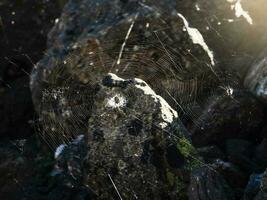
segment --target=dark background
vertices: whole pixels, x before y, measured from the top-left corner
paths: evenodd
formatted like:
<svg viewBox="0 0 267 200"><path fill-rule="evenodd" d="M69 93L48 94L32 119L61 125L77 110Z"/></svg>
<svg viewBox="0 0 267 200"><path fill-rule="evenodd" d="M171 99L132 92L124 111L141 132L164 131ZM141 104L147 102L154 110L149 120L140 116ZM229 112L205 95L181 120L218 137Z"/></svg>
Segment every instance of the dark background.
<svg viewBox="0 0 267 200"><path fill-rule="evenodd" d="M32 126L32 121L34 117L34 114L29 87L29 75L34 65L42 56L46 48L46 38L49 31L55 22L55 19L59 17L64 4L65 0L9 0L0 0L0 97L0 138L19 139L27 137L33 133Z"/></svg>

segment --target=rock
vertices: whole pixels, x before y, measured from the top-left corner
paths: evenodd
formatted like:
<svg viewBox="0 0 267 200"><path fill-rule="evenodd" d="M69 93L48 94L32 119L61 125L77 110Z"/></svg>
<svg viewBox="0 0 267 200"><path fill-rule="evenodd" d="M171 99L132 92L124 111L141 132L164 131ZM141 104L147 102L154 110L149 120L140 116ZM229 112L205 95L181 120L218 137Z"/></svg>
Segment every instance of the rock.
<svg viewBox="0 0 267 200"><path fill-rule="evenodd" d="M243 188L246 186L248 178L248 175L245 173L237 166L232 163L223 161L224 160L217 159L212 165L212 166L216 172L223 176L224 178L232 189L236 199L241 199L241 198L243 195Z"/></svg>
<svg viewBox="0 0 267 200"><path fill-rule="evenodd" d="M267 126L264 126L261 132L260 133L261 139L263 139L267 138Z"/></svg>
<svg viewBox="0 0 267 200"><path fill-rule="evenodd" d="M30 188L34 184L33 179L37 179L40 177L44 177L44 174L41 174L37 169L35 162L37 159L39 150L36 146L36 141L31 137L26 140L4 140L0 142L0 173L1 177L0 184L0 198L3 199L41 199L39 198L29 198L33 194L29 194ZM42 164L42 172L46 171L46 164L44 161ZM38 185L43 184L39 180ZM40 173L36 173L37 170Z"/></svg>
<svg viewBox="0 0 267 200"><path fill-rule="evenodd" d="M201 112L201 121L195 128L199 129L203 125L206 133L203 138L200 130L192 137L203 146L232 136L231 130L238 137L245 138L252 132L257 132L262 120L262 109L253 97L249 97L246 93L235 88L238 77L229 73L223 73L228 62L219 59L233 55L232 49L238 49L243 40L247 41L252 32L262 35L262 29L258 32L260 25L256 23L252 26L249 20L243 15L235 16L235 10L231 10L231 5L235 6L234 2L230 3L226 1L218 0L214 2L198 1L185 1L166 0L159 3L153 0L145 2L141 1L93 1L83 0L78 2L70 1L66 6L60 19L49 34L47 53L32 72L31 79L31 86L35 108L40 111L42 102L43 92L51 81L55 69L60 65L71 76L75 76L73 84L85 83L93 85L100 80L103 75L109 72L115 73L124 79L138 77L145 81L175 109L194 121ZM210 100L210 97L215 89L221 89L220 97ZM192 29L201 38L201 42L192 36ZM216 28L223 29L221 37L217 35ZM214 133L224 128L226 133ZM216 110L225 111L222 117ZM219 14L223 19L213 18ZM227 19L233 19L233 23L224 20ZM245 53L250 45L243 48ZM197 110L191 108L195 106L201 108ZM212 109L212 115L206 114ZM255 12L256 8L253 3L252 7ZM197 4L201 11L195 9ZM208 20L200 21L200 17ZM54 85L61 85L55 81ZM235 30L235 34L229 30ZM241 31L244 35L239 36ZM235 97L231 98L233 92Z"/></svg>
<svg viewBox="0 0 267 200"><path fill-rule="evenodd" d="M260 190L254 199L255 200L263 200L267 199L267 189L266 185L267 186L266 171L265 171L262 178L260 186Z"/></svg>
<svg viewBox="0 0 267 200"><path fill-rule="evenodd" d="M233 163L239 166L241 169L250 174L254 172L258 172L262 170L261 168L262 168L261 164L257 161L256 160L254 155L255 151L255 149L254 145L250 142L244 140L236 139L228 140L226 143L226 148L228 160Z"/></svg>
<svg viewBox="0 0 267 200"><path fill-rule="evenodd" d="M234 165L225 167L218 173L209 167L199 168L203 163L189 139L189 135L177 117L179 110L187 121L198 122L191 127L193 143L199 147L213 145L222 148L228 139L246 139L255 142L258 138L254 136L260 131L264 117L261 105L256 99L243 90L238 77L228 69L234 68L242 78L252 57L263 48L266 38L258 39L266 33L260 27L266 27L264 20L256 20L256 11L261 10L252 3L241 1L228 1L218 0L211 2L200 0L188 1L165 0L160 2L153 0L144 1L70 0L66 5L61 16L48 36L48 51L31 73L31 87L34 104L39 115L42 128L40 134L42 138L56 153L58 178L63 184L53 179L56 183L55 190L45 187L41 191L47 196L58 199L71 198L90 198L90 190L100 199L129 199L133 198L148 199L188 199L228 199L234 199L234 195L220 174L224 173L230 184L239 187L244 186L244 174ZM230 160L245 171L251 172L256 168L247 157ZM86 147L74 144L75 138L83 133ZM191 170L196 170L191 176L191 182L187 193ZM241 14L236 11L246 6ZM79 178L74 179L72 173Z"/></svg>
<svg viewBox="0 0 267 200"><path fill-rule="evenodd" d="M31 85L35 107L38 112L42 124L48 124L41 134L53 148L58 145L74 138L76 132L84 133L86 129L85 123L90 114L91 106L98 83L106 73L112 72L124 78L140 78L147 82L156 93L160 95L176 110L180 109L172 93L176 94L177 99L185 92L177 92L177 85L188 84L193 75L183 69L179 70L177 66L173 66L172 59L166 60L166 53L150 44L154 42L156 46L163 45L157 37L165 37L167 32L158 32L156 37L154 30L164 26L164 21L160 20L164 15L154 6L149 7L134 1L116 1L112 2L108 1L94 2L84 0L80 2L70 1L66 6L61 18L50 34L49 39L50 49L33 71L31 77ZM196 70L201 74L211 70L206 64L193 62L198 55L205 61L212 62L204 48L194 44L188 33L182 30L186 20L176 14L169 13L166 17L170 23L168 32L171 36L165 39L166 45L175 45L174 39L181 44L181 51L188 49L194 50L195 56L179 54L174 59L187 65L189 71ZM177 75L187 80L175 82L175 84L169 83L169 80L177 80L177 77L169 77L169 74L164 72L163 67L168 71L176 70L185 72ZM122 49L128 30L131 30L131 36L127 41L127 46ZM98 16L98 10L102 10L103 16ZM166 1L165 7L170 4ZM61 137L63 131L65 136ZM83 100L79 99L82 95Z"/></svg>
<svg viewBox="0 0 267 200"><path fill-rule="evenodd" d="M54 169L50 174L56 179L56 183L54 187L48 196L48 199L68 199L83 200L87 200L91 199L95 197L92 191L86 186L85 177L87 176L86 171L87 166L85 164L86 157L87 155L88 149L84 135L79 135L73 142L68 145L62 145L57 148L55 154L56 163Z"/></svg>
<svg viewBox="0 0 267 200"><path fill-rule="evenodd" d="M255 195L259 192L260 188L263 175L264 174L252 174L250 177L249 181L245 189L244 196L244 200L254 199L252 198L255 197Z"/></svg>
<svg viewBox="0 0 267 200"><path fill-rule="evenodd" d="M144 21L148 21L153 27L153 23L147 18L148 10L159 13L164 13L164 18L173 13L179 12L185 16L191 26L197 28L203 36L206 42L214 54L218 63L222 63L223 67L232 68L234 64L238 71L242 71L242 75L246 71L248 63L250 62L253 55L257 55L258 51L263 48L266 41L265 34L266 22L263 20L266 15L264 9L259 5L264 4L264 0L256 0L252 2L246 0L241 3L237 1L228 2L223 0L216 0L208 3L204 0L199 0L195 1L191 0L187 1L167 0L159 2L154 0L144 1L113 1L112 3L108 1L100 1L88 2L88 0L84 0L78 2L70 1L65 8L62 16L49 35L49 49L53 44L54 52L50 51L51 54L57 58L61 58L68 53L72 44L82 41L86 38L97 38L100 43L110 41L116 38L124 39L130 24L124 23L128 17L139 12L139 17ZM238 14L235 9L238 5L245 10L242 14ZM180 42L178 32L173 38L176 44ZM122 27L119 32L114 29L120 23ZM158 25L157 29L159 33L160 26L166 28L166 24L162 25ZM246 16L252 19L252 25ZM171 30L168 34L172 31L174 27L167 27ZM126 30L124 36L121 30ZM161 21L157 19L157 24ZM50 58L46 58L46 63L49 59ZM182 41L179 45L184 44ZM200 18L207 20L199 20ZM108 31L111 27L112 31ZM182 59L178 60L182 63ZM176 20L179 20L176 15ZM139 25L139 22L134 23ZM172 26L170 22L168 25ZM116 32L116 34L110 34ZM246 56L248 54L252 56Z"/></svg>
<svg viewBox="0 0 267 200"><path fill-rule="evenodd" d="M109 198L116 199L118 194L126 198L136 196L141 198L152 197L159 200L163 197L174 199L184 197L190 171L201 165L202 161L198 157L195 149L188 139L188 135L178 118L178 113L144 81L138 78L132 79L123 79L110 72L108 76L103 76L102 81L88 84L73 82L74 78L69 78L70 83L59 88L52 87L52 90L45 90L46 95L42 105L43 111L41 118L45 131L43 135L52 148L61 140L66 143L56 146L55 157L58 161L57 168L53 174L63 177L60 186L66 188L73 187L79 189L84 185L89 188L101 199ZM81 144L75 142L69 142L69 138L76 136L83 130L88 148L84 148ZM83 127L79 126L74 119L78 119L83 116ZM60 129L64 128L64 135Z"/></svg>
<svg viewBox="0 0 267 200"><path fill-rule="evenodd" d="M84 173L83 171L85 167L84 165L84 161L87 153L87 148L85 140L83 135L80 135L79 137L74 140L71 144L67 145L60 145L56 150L55 155L54 155L57 162L56 163L54 171L53 170L52 175L57 176L63 180L59 181L63 184L61 185L66 185L67 187L72 188L80 186L83 184L83 179Z"/></svg>
<svg viewBox="0 0 267 200"><path fill-rule="evenodd" d="M251 66L248 71L244 81L245 86L250 89L251 92L265 103L267 102L267 57L266 59L267 54L267 50L265 49L255 60L251 65Z"/></svg>
<svg viewBox="0 0 267 200"><path fill-rule="evenodd" d="M258 161L259 162L264 166L266 167L267 163L267 139L265 138L264 138L261 143L257 146L255 154L255 157Z"/></svg>
<svg viewBox="0 0 267 200"><path fill-rule="evenodd" d="M256 141L257 137L254 136L262 129L263 124L264 114L261 105L256 99L246 92L242 91L234 91L233 96L218 96L210 100L199 119L198 118L199 123L196 123L191 130L193 143L194 145L201 146L212 144L216 144L221 145L228 139L234 138L237 139L247 139Z"/></svg>
<svg viewBox="0 0 267 200"><path fill-rule="evenodd" d="M59 65L73 80L72 85L87 84L95 85L105 73L112 72L124 78L131 78L138 77L145 81L175 109L194 120L201 113L202 125L197 124L196 129L202 126L209 126L210 117L216 122L208 127L203 127L208 134L203 135L201 130L197 130L192 138L203 145L220 141L225 138L232 137L231 131L237 134L233 137L246 137L252 132L256 132L262 120L262 110L254 99L249 97L244 93L238 94L234 87L237 78L221 72L222 68L216 62L216 52L213 53L201 32L206 33L211 31L204 31L207 22L200 23L200 31L194 28L193 22L195 18L206 14L214 19L214 11L233 17L234 12L230 8L230 4L225 1L218 1L208 4L199 0L199 6L203 8L203 12L189 12L189 8L196 5L190 1L180 3L174 0L158 3L152 0L145 3L137 1L92 1L84 0L79 2L71 1L67 4L61 17L50 33L48 41L49 47L47 53L32 72L31 79L31 86L35 108L47 112L46 108L41 108L44 91L49 87L58 87L63 80L50 79L57 76L56 72ZM250 25L243 18L242 22L232 25L227 22L224 26L236 27L237 24L246 30ZM218 89L222 91L218 99L208 101L213 89ZM198 42L191 34L190 30L195 30L204 41ZM225 117L215 111L210 115L206 112L213 110L225 111ZM215 133L224 128L226 133ZM214 42L218 42L219 50L222 44L214 38ZM191 109L196 105L200 110ZM170 57L162 48L169 51ZM235 99L230 97L234 91ZM186 15L192 19L188 22ZM168 21L168 27L166 27L165 21ZM233 114L229 118L229 113ZM207 106L202 107L198 104ZM204 12L206 10L211 12Z"/></svg>
<svg viewBox="0 0 267 200"><path fill-rule="evenodd" d="M200 0L193 1L182 0L177 3L177 10L181 11L192 25L200 30L210 48L213 50L217 61L221 63L223 68L234 69L237 71L242 78L246 76L247 69L250 68L251 63L265 47L266 46L267 38L265 32L267 27L265 22L267 15L265 11L265 7L259 5L264 5L265 0L257 0L253 1L245 0L240 1L234 0L233 1L219 0L210 1ZM208 19L206 20L199 20L201 19Z"/></svg>
<svg viewBox="0 0 267 200"><path fill-rule="evenodd" d="M248 9L247 15L252 12L251 18L255 18L253 25L242 15L235 16L235 10L230 8L238 1L229 2L222 0L218 0L208 3L202 0L194 1L187 1L167 0L159 2L154 0L146 1L101 1L97 0L93 1L84 0L80 1L71 1L66 5L62 15L50 33L48 39L48 52L33 71L31 85L37 109L41 98L41 92L50 70L56 67L58 63L65 61L68 65L75 62L82 67L93 65L96 69L104 67L105 73L113 72L125 78L139 77L150 83L151 87L163 96L173 106L179 107L170 95L174 96L176 101L181 98L181 102L193 101L196 99L188 96L192 93L192 82L196 81L210 92L210 87L217 87L225 77L221 78L221 70L234 68L233 65L239 66L239 71L247 70L245 66L252 59L245 54L257 53L250 51L251 45L260 50L264 42L260 41L256 46L255 42L265 33L262 28L266 26L262 19L255 16L259 9L264 17L263 11L256 5L263 0L252 1L257 3L242 2L242 6ZM197 31L201 39L201 43L186 31L185 24L189 24L187 30ZM200 94L202 89L197 88L195 92ZM92 80L86 75L83 80ZM89 47L76 50L82 47L86 47L87 42ZM85 52L91 52L90 56L85 54ZM156 83L154 77L159 77ZM242 56L236 55L239 51ZM181 87L181 91L176 90ZM181 105L185 107L189 105Z"/></svg>
<svg viewBox="0 0 267 200"><path fill-rule="evenodd" d="M238 139L229 139L228 141L227 139L225 146L226 152L228 156L237 155L241 155L245 156L249 158L253 155L254 151L254 148L253 143L250 142L246 140Z"/></svg>
<svg viewBox="0 0 267 200"><path fill-rule="evenodd" d="M91 193L92 192L85 187L75 188L74 188L63 186L59 186L55 188L54 191L51 192L47 198L47 199L58 200L56 199L65 200L89 200L93 199Z"/></svg>
<svg viewBox="0 0 267 200"><path fill-rule="evenodd" d="M1 141L0 154L0 172L1 176L0 185L0 199L7 199L17 200L22 199L32 199L73 200L71 199L80 200L87 200L93 198L93 194L83 183L83 172L86 167L84 167L83 162L88 149L87 149L85 141L81 137L77 139L71 144L67 146L63 152L57 157L56 162L49 152L42 151L33 136L25 140Z"/></svg>
<svg viewBox="0 0 267 200"><path fill-rule="evenodd" d="M259 193L254 199L255 200L263 200L267 199L267 195L265 191L263 193L263 191Z"/></svg>
<svg viewBox="0 0 267 200"><path fill-rule="evenodd" d="M89 148L88 157L88 185L97 195L99 199L111 198L116 199L118 195L123 199L129 199L136 198L145 199L149 198L154 199L160 199L164 198L171 199L184 198L188 177L188 173L202 163L197 157L195 149L186 138L177 120L178 114L168 104L165 100L154 92L147 83L140 79L131 79L125 80L120 78L113 74L109 74L104 80L97 94L92 110L92 114L89 120L88 137L88 144Z"/></svg>
<svg viewBox="0 0 267 200"><path fill-rule="evenodd" d="M109 72L112 72L125 78L140 77L150 84L153 89L160 92L163 97L173 100L161 86L167 84L168 89L173 93L177 90L175 85L168 84L169 79L177 80L177 76L188 81L192 78L192 74L188 73L182 68L180 69L173 65L174 60L188 67L188 71L194 70L201 74L210 70L205 63L199 63L195 62L195 57L199 57L204 61L210 63L210 59L207 53L200 45L194 45L188 33L183 30L185 20L175 13L171 12L167 15L163 14L165 10L175 11L172 5L177 3L173 0L166 0L159 5L153 0L146 5L138 1L92 1L85 0L78 2L70 1L66 6L60 20L50 33L48 42L49 48L47 54L39 63L32 73L31 86L33 94L33 99L38 110L42 96L42 91L45 87L45 81L49 78L51 71L58 66L58 63L65 63L65 68L77 65L83 68L83 73L76 78L83 82L93 82L95 78ZM166 55L163 51L156 47L162 46L162 41L173 55L173 60L166 59ZM187 53L179 54L175 53L171 48L175 49L177 43L181 43L178 51L189 51L194 54L194 57ZM168 31L155 31L167 25L163 22L167 20L169 23ZM162 71L162 67L169 71L179 71L174 74L167 74ZM71 74L78 74L71 67L69 70ZM127 34L129 30L130 37L127 39ZM155 81L154 77L159 77L158 81ZM155 47L151 46L153 43Z"/></svg>
<svg viewBox="0 0 267 200"><path fill-rule="evenodd" d="M232 140L227 140L226 145L226 149L228 160L233 163L239 166L241 169L250 174L251 173L261 171L261 167L262 167L259 162L258 163L255 159L254 152L255 154L255 148L253 144L252 143L245 140L235 139L230 139Z"/></svg>
<svg viewBox="0 0 267 200"><path fill-rule="evenodd" d="M16 182L16 180L21 180L21 177L17 178L18 170L26 170L23 166L24 160L20 158L19 157L19 151L15 148L16 147L9 144L9 147L7 147L2 144L1 146L1 150L0 171L1 177L0 186L0 198L3 199L14 199L18 197L18 193L22 192L19 186ZM24 175L28 172L24 171Z"/></svg>
<svg viewBox="0 0 267 200"><path fill-rule="evenodd" d="M167 102L153 91L147 83L140 79L123 79L111 73L103 78L103 81L98 83L97 90L93 100L91 113L88 122L88 129L85 134L66 144L61 144L56 148L55 153L56 165L51 175L56 179L52 182L53 188L44 188L49 199L62 199L69 198L73 199L78 195L83 195L90 199L95 196L99 199L117 199L119 195L122 199L131 198L137 198L144 199L149 198L158 199L167 198L172 199L185 198L186 190L189 180L189 172L202 165L202 161L199 159L196 151L187 138L188 136L179 122L177 112L171 108ZM60 190L65 191L60 194Z"/></svg>
<svg viewBox="0 0 267 200"><path fill-rule="evenodd" d="M188 200L212 199L228 200L235 199L233 193L221 175L213 169L209 167L202 167L204 168L197 169L191 176L190 185L188 189Z"/></svg>
<svg viewBox="0 0 267 200"><path fill-rule="evenodd" d="M213 163L215 160L220 159L224 160L226 157L220 148L214 145L210 146L207 146L199 148L197 148L197 151L200 156L204 158L205 162L209 163Z"/></svg>

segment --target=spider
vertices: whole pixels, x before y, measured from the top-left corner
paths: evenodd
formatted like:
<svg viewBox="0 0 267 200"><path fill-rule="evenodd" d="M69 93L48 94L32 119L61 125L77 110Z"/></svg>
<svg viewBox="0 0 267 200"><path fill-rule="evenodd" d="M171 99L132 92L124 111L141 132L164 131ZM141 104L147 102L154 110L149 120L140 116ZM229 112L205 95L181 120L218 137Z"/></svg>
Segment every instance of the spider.
<svg viewBox="0 0 267 200"><path fill-rule="evenodd" d="M233 96L234 90L231 86L227 85L228 86L220 86L220 88L224 90L227 97L228 96L232 98L233 98Z"/></svg>

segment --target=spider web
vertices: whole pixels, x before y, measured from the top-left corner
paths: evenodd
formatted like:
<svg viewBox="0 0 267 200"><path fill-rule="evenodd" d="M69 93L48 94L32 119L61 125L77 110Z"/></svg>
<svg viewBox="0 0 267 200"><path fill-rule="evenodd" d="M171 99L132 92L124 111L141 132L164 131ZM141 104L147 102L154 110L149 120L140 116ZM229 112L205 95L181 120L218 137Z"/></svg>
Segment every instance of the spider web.
<svg viewBox="0 0 267 200"><path fill-rule="evenodd" d="M197 128L202 122L200 116L204 111L206 103L214 96L222 95L220 96L230 95L229 91L238 84L233 81L233 74L223 71L217 64L213 64L207 52L203 50L203 46L195 43L189 33L185 26L185 22L176 13L170 16L157 10L152 11L145 7L143 13L151 12L151 16L144 21L141 12L129 17L128 24L116 24L114 29L109 30L105 37L99 39L93 38L77 43L72 44L72 49L68 56L61 60L56 60L55 68L48 72L47 85L43 92L42 103L42 108L40 114L41 123L44 128L39 132L53 150L62 143L68 143L77 136L86 132L86 124L90 114L91 106L95 94L93 85L101 80L99 78L108 73L113 73L125 79L139 78L147 82L156 93L161 96L179 113L179 117L186 127L193 123ZM48 113L42 113L42 110L49 111ZM113 40L109 38L118 38ZM157 20L153 20L156 16ZM65 102L73 102L69 104Z"/></svg>
<svg viewBox="0 0 267 200"><path fill-rule="evenodd" d="M199 21L189 22L182 14L177 12L169 14L142 4L143 10L135 15L128 16L128 22L114 24L114 28L109 30L107 34L96 38L92 36L77 43L70 44L71 48L56 47L70 53L64 58L52 58L52 69L45 70L46 78L43 83L44 87L42 94L37 131L43 139L53 151L62 144L68 144L80 135L88 132L88 123L97 90L97 83L108 73L113 73L125 79L139 78L145 81L158 95L162 96L179 115L179 119L186 128L193 126L200 129L205 120L201 116L209 102L214 98L224 98L228 96L233 99L233 90L239 86L236 75L223 69L222 65L230 64L238 57L243 58L248 55L241 54L230 58L223 58L218 62L214 53L205 42L200 33L194 26ZM166 134L170 136L174 144L181 140L180 136L164 130ZM201 164L207 165L190 153L189 157ZM150 16L144 20L141 15L145 15L150 12ZM214 29L215 34L222 38L218 30ZM116 189L116 186L109 173L108 175ZM181 141L190 145L186 139ZM198 38L192 38L192 34ZM30 56L24 55L30 60ZM136 116L137 121L141 119Z"/></svg>
<svg viewBox="0 0 267 200"><path fill-rule="evenodd" d="M92 36L77 43L71 43L70 48L56 47L69 53L63 59L54 57L48 53L46 57L50 57L52 65L44 69L45 79L41 84L43 85L37 128L37 132L54 152L61 144L69 144L80 135L87 133L89 120L97 91L97 85L107 73L112 73L124 79L138 78L144 80L156 93L165 99L172 108L178 112L179 119L187 129L192 126L200 129L205 120L201 117L206 108L207 103L214 97L224 98L226 96L232 97L233 90L238 86L235 75L231 72L224 71L216 60L216 56L209 48L200 32L180 13L168 14L158 10L151 9L142 5L144 10L134 15L128 16L128 22L118 23L103 36L96 37ZM173 144L182 143L181 145L191 145L189 141L184 139L179 135L175 135L166 130L162 130L171 139ZM206 164L195 155L190 153L187 159L192 160L213 170L213 168ZM143 20L143 15L147 16L148 12L150 17ZM116 186L108 172L114 188ZM140 120L139 116L135 116L136 120Z"/></svg>

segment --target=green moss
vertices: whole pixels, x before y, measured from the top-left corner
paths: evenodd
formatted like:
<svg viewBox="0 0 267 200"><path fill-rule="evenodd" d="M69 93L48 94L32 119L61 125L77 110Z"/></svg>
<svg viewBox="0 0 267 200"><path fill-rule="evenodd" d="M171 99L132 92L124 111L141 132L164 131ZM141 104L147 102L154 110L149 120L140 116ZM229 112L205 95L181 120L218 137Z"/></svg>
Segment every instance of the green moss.
<svg viewBox="0 0 267 200"><path fill-rule="evenodd" d="M90 125L91 124L94 122L94 118L92 117L90 117L88 121Z"/></svg>
<svg viewBox="0 0 267 200"><path fill-rule="evenodd" d="M177 199L182 200L186 200L188 199L186 191L186 186L185 184L181 179L177 178L176 182L176 186L178 193Z"/></svg>
<svg viewBox="0 0 267 200"><path fill-rule="evenodd" d="M169 171L166 172L166 177L169 185L172 186L175 184L175 180L176 178L174 174Z"/></svg>
<svg viewBox="0 0 267 200"><path fill-rule="evenodd" d="M183 137L181 138L180 138L177 146L180 151L184 156L186 158L190 157L190 155L195 154L196 154L196 151L192 144L184 137Z"/></svg>
<svg viewBox="0 0 267 200"><path fill-rule="evenodd" d="M202 163L202 162L197 155L197 152L193 145L184 137L181 137L178 142L177 146L179 150L183 155L185 157L186 163L186 168L191 171L192 170L197 169L195 168L201 167Z"/></svg>

